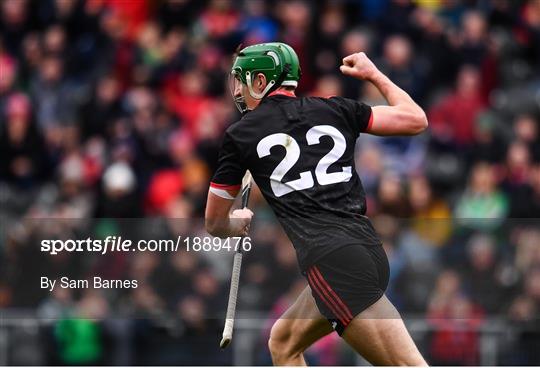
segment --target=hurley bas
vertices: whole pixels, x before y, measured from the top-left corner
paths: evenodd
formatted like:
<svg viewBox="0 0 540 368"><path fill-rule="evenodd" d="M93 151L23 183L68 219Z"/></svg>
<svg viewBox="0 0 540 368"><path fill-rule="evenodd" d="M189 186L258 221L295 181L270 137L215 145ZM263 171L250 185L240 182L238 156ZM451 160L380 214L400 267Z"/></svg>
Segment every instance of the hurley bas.
<svg viewBox="0 0 540 368"><path fill-rule="evenodd" d="M40 287L43 289L47 289L52 292L56 286L66 289L86 289L90 288L99 289L134 289L138 287L138 280L110 280L95 276L91 279L71 279L67 277L62 277L59 279L50 279L47 277L40 277Z"/></svg>

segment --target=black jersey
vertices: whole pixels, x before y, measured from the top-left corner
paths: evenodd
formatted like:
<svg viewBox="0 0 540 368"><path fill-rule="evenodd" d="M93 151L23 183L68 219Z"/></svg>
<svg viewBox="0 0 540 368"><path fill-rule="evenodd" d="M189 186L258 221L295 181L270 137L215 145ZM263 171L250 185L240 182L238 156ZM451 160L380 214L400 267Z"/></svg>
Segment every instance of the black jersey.
<svg viewBox="0 0 540 368"><path fill-rule="evenodd" d="M303 270L328 253L341 247L353 244L375 245L381 243L366 215L365 193L355 169L354 154L356 141L360 133L366 130L371 121L372 113L370 106L352 100L339 97L325 98L299 98L281 95L266 97L257 107L227 129L219 156L218 167L211 184L213 188L228 189L237 189L246 170L250 170L255 181L295 247L300 265Z"/></svg>

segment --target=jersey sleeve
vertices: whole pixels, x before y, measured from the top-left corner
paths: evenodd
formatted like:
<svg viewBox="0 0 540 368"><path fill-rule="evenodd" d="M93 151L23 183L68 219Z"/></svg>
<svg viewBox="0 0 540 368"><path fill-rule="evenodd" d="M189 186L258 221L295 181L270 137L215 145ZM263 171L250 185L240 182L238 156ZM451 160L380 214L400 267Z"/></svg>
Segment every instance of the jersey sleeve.
<svg viewBox="0 0 540 368"><path fill-rule="evenodd" d="M355 135L365 132L369 129L372 123L373 117L372 108L368 105L351 99L340 97L332 97L331 99L335 101L338 105L340 110L344 117L346 121L355 133Z"/></svg>
<svg viewBox="0 0 540 368"><path fill-rule="evenodd" d="M246 170L242 163L241 155L235 143L229 133L226 133L219 153L218 166L210 184L210 191L219 196L226 199L234 199L239 190L240 190L242 178Z"/></svg>

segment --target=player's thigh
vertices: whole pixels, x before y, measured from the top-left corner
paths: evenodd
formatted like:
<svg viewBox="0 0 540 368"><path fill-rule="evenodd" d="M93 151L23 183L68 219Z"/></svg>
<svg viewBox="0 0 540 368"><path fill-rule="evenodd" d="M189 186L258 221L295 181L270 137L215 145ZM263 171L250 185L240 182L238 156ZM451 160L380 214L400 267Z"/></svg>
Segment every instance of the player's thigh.
<svg viewBox="0 0 540 368"><path fill-rule="evenodd" d="M371 363L375 365L413 365L417 366L426 364L408 332L398 312L387 298L384 296L367 309L356 316L347 327L342 335L346 342Z"/></svg>
<svg viewBox="0 0 540 368"><path fill-rule="evenodd" d="M274 339L274 342L278 344L287 344L289 349L296 351L303 351L317 340L333 331L329 322L319 311L316 304L309 286L304 289L295 302L280 318L273 326L270 339Z"/></svg>

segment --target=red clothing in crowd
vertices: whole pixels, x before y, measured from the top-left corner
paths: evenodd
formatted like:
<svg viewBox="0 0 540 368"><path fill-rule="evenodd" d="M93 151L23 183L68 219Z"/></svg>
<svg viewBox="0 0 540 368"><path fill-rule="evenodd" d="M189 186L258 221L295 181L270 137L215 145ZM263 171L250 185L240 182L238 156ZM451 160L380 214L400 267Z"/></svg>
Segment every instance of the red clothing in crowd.
<svg viewBox="0 0 540 368"><path fill-rule="evenodd" d="M450 135L452 141L459 145L467 145L473 143L475 121L478 114L485 109L485 104L480 93L470 96L465 96L455 93L447 96L438 104L433 107L429 113L429 120L433 131L441 129Z"/></svg>
<svg viewBox="0 0 540 368"><path fill-rule="evenodd" d="M150 13L148 3L146 0L106 0L106 4L120 19L126 25L126 36L128 39L133 41L138 35L140 29L149 18Z"/></svg>
<svg viewBox="0 0 540 368"><path fill-rule="evenodd" d="M202 13L201 20L202 26L211 37L215 38L219 38L237 30L240 22L240 13L234 9L222 10L214 9L210 9Z"/></svg>
<svg viewBox="0 0 540 368"><path fill-rule="evenodd" d="M177 169L167 169L159 171L151 178L146 195L146 208L149 213L164 213L168 205L176 198L181 195L184 186L183 183L181 171Z"/></svg>
<svg viewBox="0 0 540 368"><path fill-rule="evenodd" d="M212 109L215 103L213 99L205 96L199 96L179 95L174 98L172 109L180 118L184 126L194 139L199 139L197 126L200 122L201 117L208 111Z"/></svg>
<svg viewBox="0 0 540 368"><path fill-rule="evenodd" d="M479 365L480 335L478 328L483 320L483 313L479 308L473 307L470 313L464 318L458 318L451 316L449 312L431 313L428 317L429 322L436 327L436 332L433 333L430 348L430 357L436 365Z"/></svg>

